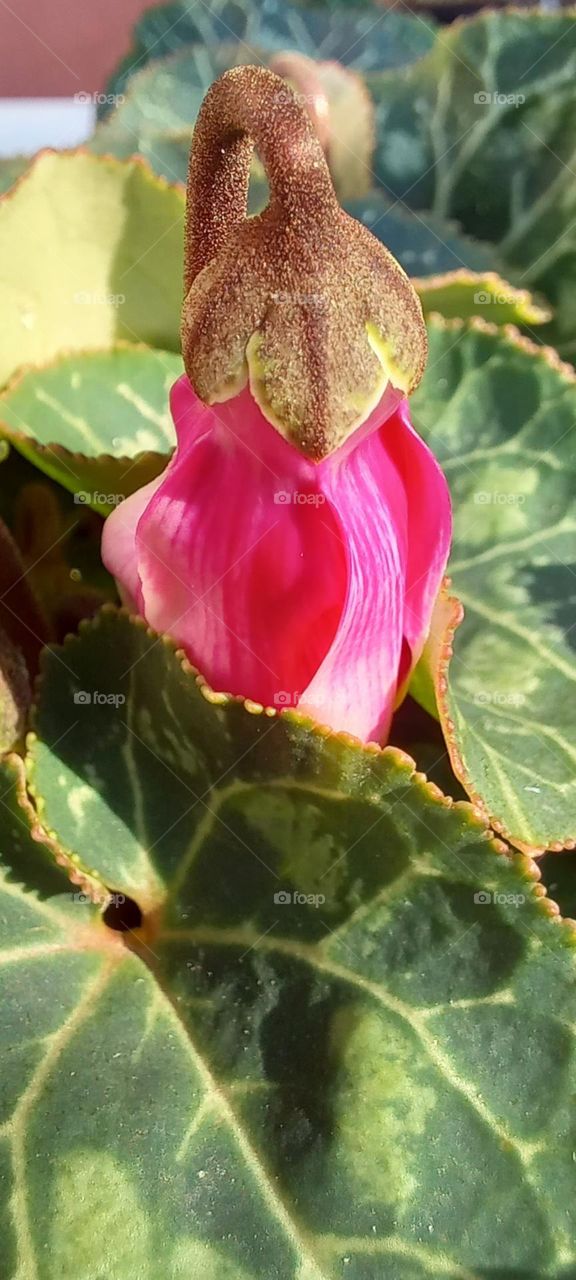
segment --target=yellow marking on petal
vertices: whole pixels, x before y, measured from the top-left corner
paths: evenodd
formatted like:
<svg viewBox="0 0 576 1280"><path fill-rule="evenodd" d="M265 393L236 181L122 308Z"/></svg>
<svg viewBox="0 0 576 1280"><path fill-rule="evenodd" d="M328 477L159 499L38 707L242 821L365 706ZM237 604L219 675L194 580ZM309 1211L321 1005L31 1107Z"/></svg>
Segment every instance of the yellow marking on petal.
<svg viewBox="0 0 576 1280"><path fill-rule="evenodd" d="M411 377L409 372L401 369L392 357L389 344L382 336L377 326L372 322L368 322L366 328L369 344L380 362L385 373L385 380L383 390L388 380L396 389L400 390L407 395L411 384Z"/></svg>
<svg viewBox="0 0 576 1280"><path fill-rule="evenodd" d="M272 361L265 362L261 356L262 334L257 330L249 340L246 350L251 394L265 417L285 439L301 448L302 441L289 432L285 420L275 411L267 394L267 381L274 376L276 362ZM387 371L393 367L389 355L387 365L382 352L385 346L384 342L380 338L380 349L376 349L369 332L374 326L366 325L367 333L369 343L381 363L382 373L371 388L366 388L366 393L348 397L346 408L353 412L354 417L346 432L346 436L350 434L366 420L379 403L389 382L394 380ZM327 456L343 443L344 437L334 439L331 450L326 450L323 456ZM404 388L399 381L393 384ZM407 386L410 379L406 377L404 381Z"/></svg>

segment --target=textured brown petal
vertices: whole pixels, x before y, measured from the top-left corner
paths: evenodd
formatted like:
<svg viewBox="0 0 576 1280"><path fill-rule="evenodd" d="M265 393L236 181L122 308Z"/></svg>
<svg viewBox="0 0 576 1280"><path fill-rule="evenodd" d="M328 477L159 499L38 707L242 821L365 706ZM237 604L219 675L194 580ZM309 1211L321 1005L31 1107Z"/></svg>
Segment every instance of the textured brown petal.
<svg viewBox="0 0 576 1280"><path fill-rule="evenodd" d="M426 361L426 336L419 300L399 264L371 234L339 207L320 144L307 114L283 80L263 68L240 67L226 73L209 90L198 118L191 150L188 190L186 267L182 336L185 368L198 395L208 404L231 397L250 379L251 389L268 420L306 455L318 461L338 447L369 414L389 381L407 394L418 384ZM246 201L252 148L256 147L269 177L270 202L261 216L246 218Z"/></svg>

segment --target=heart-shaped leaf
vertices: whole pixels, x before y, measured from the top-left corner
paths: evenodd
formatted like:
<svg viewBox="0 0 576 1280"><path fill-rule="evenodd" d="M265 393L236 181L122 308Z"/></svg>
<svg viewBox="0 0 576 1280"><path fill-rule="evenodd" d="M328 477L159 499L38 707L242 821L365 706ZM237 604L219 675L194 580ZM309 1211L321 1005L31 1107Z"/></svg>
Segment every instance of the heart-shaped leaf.
<svg viewBox="0 0 576 1280"><path fill-rule="evenodd" d="M366 1280L419 1280L487 1274L528 1278L560 1277L575 1224L573 1111L576 962L571 932L546 912L529 860L496 852L468 804L450 806L428 787L401 752L365 749L291 714L269 717L239 703L208 696L169 645L123 615L106 613L47 659L39 709L34 776L45 818L115 892L134 894L146 913L125 951L77 899L40 901L9 884L16 924L5 944L6 999L19 1002L6 1079L6 1140L15 1182L7 1184L14 1230L8 1246L23 1268L40 1255L47 1274L97 1272L123 1280L162 1276L198 1275L216 1280L331 1280L351 1274ZM1 840L13 851L11 809L1 807ZM29 864L31 835L17 831ZM127 702L96 699L123 689Z"/></svg>
<svg viewBox="0 0 576 1280"><path fill-rule="evenodd" d="M268 1L263 8L252 0L220 1L200 13L180 4L162 5L145 14L134 30L135 48L112 78L100 111L100 124L89 145L96 153L127 157L137 152L147 158L156 172L172 181L185 182L192 129L203 97L212 81L225 69L240 64L274 64L275 54L295 51L316 61L320 83L330 102L331 133L329 157L336 188L342 198L363 192L368 185L374 138L372 101L358 72L371 67L401 66L421 56L433 44L433 26L409 16L361 4L353 13L322 11Z"/></svg>
<svg viewBox="0 0 576 1280"><path fill-rule="evenodd" d="M143 161L122 162L81 152L59 153L43 152L20 181L0 202L0 307L4 334L0 352L0 386L6 383L21 366L43 363L64 352L110 347L119 339L144 342L161 349L178 352L183 244L184 198L182 190L174 189L152 174Z"/></svg>
<svg viewBox="0 0 576 1280"><path fill-rule="evenodd" d="M0 398L0 430L23 455L74 493L76 504L92 505L102 516L108 513L114 505L161 472L176 441L168 405L169 389L182 371L182 361L176 354L123 344L105 352L88 352L58 357L49 366L27 370L18 376Z"/></svg>
<svg viewBox="0 0 576 1280"><path fill-rule="evenodd" d="M430 356L423 382L412 400L414 422L436 453L450 482L456 526L449 569L456 594L464 605L464 620L454 636L454 652L446 682L448 647L455 617L440 620L429 651L440 710L456 774L496 827L521 847L537 850L570 842L576 834L576 750L573 713L576 672L573 649L576 617L574 582L576 395L574 373L551 353L513 335L473 322L467 326L443 323L438 318L429 326ZM413 686L414 696L423 697L420 685Z"/></svg>
<svg viewBox="0 0 576 1280"><path fill-rule="evenodd" d="M547 333L566 355L576 352L576 187L572 170L576 139L576 21L573 14L507 10L502 13L489 12L441 30L432 49L416 67L369 78L377 106L378 147L374 168L387 191L412 207L457 219L468 233L494 242L506 276L506 263L517 269L519 285L541 292L552 304L556 318Z"/></svg>

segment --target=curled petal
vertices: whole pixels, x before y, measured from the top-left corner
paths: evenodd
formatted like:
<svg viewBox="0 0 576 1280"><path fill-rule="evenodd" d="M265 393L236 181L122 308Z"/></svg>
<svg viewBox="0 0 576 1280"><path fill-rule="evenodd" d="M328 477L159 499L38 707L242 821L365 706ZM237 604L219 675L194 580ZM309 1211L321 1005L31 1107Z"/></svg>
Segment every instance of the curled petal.
<svg viewBox="0 0 576 1280"><path fill-rule="evenodd" d="M404 656L399 678L399 687L407 680L421 654L429 628L435 600L439 591L449 554L452 531L451 501L447 481L435 457L411 424L407 400L400 405L395 431L388 422L382 429L382 438L387 454L394 462L402 481L406 497L407 527L407 557L405 571L403 624Z"/></svg>
<svg viewBox="0 0 576 1280"><path fill-rule="evenodd" d="M142 601L138 563L136 552L136 531L140 518L163 479L160 475L124 500L116 510L114 520L108 519L104 526L101 548L103 561L117 580L123 603L138 612L142 612Z"/></svg>
<svg viewBox="0 0 576 1280"><path fill-rule="evenodd" d="M446 482L430 452L412 429L404 402L390 389L351 442L316 466L270 427L248 390L213 410L200 403L185 376L173 388L172 406L179 443L165 475L116 509L107 523L103 548L104 560L152 626L173 636L214 687L280 707L297 704L336 729L345 729L365 740L385 737L399 687L423 645L449 545L450 511Z"/></svg>

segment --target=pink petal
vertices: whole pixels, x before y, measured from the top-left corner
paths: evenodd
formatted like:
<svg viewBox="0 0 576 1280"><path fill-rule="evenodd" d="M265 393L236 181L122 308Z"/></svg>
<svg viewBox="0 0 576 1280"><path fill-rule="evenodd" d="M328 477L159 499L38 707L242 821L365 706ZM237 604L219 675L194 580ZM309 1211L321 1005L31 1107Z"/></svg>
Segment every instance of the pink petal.
<svg viewBox="0 0 576 1280"><path fill-rule="evenodd" d="M344 458L321 464L323 489L339 517L342 541L347 553L347 589L335 639L301 700L303 708L312 711L320 721L348 731L365 740L378 740L387 733L395 699L402 643L405 563L407 554L405 530L407 519L405 492L395 467L382 444L380 432L375 432ZM396 414L388 421L392 433L396 428Z"/></svg>
<svg viewBox="0 0 576 1280"><path fill-rule="evenodd" d="M381 430L383 442L402 479L406 495L408 516L407 537L408 556L406 567L403 632L407 647L406 657L399 678L399 685L408 677L421 654L429 628L434 604L445 572L452 536L451 500L447 481L434 455L412 426L407 401L403 401L399 411L402 427L387 422Z"/></svg>
<svg viewBox="0 0 576 1280"><path fill-rule="evenodd" d="M135 536L137 523L163 479L161 475L124 500L110 515L104 525L101 547L102 558L109 571L117 580L123 602L137 611L142 611L142 604Z"/></svg>
<svg viewBox="0 0 576 1280"><path fill-rule="evenodd" d="M405 402L389 389L369 418L343 448L316 466L287 443L264 418L248 390L213 409L200 404L185 376L173 387L172 404L178 439L177 451L162 477L119 507L107 521L103 545L104 560L154 628L172 635L214 687L277 706L298 704L323 722L366 740L386 736L399 685L421 650L449 550L450 507L446 482L431 453L412 429Z"/></svg>
<svg viewBox="0 0 576 1280"><path fill-rule="evenodd" d="M268 425L248 391L211 411L211 431L189 434L187 412L193 392L185 379L174 390L173 403L179 446L163 482L138 523L136 537L143 610L152 627L171 633L215 687L253 698L267 704L294 703L323 658L337 627L345 588L346 560L334 518L319 492L316 467L305 460ZM311 502L278 500L296 493L309 498Z"/></svg>

